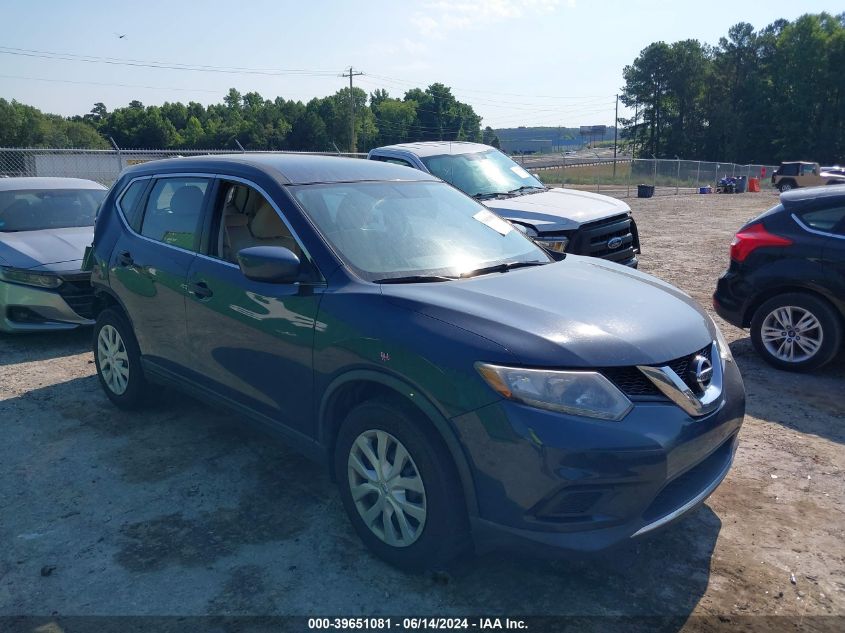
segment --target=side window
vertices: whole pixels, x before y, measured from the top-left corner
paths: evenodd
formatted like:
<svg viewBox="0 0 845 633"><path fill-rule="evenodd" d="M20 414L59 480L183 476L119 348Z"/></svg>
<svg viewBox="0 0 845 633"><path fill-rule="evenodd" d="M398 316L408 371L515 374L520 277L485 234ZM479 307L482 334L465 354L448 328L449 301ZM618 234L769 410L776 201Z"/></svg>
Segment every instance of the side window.
<svg viewBox="0 0 845 633"><path fill-rule="evenodd" d="M209 179L191 177L163 178L156 181L149 195L144 213L141 234L154 240L189 250L196 250L199 219L202 211L204 198L209 184Z"/></svg>
<svg viewBox="0 0 845 633"><path fill-rule="evenodd" d="M841 235L845 235L845 206L815 210L803 213L800 217L804 224L816 230Z"/></svg>
<svg viewBox="0 0 845 633"><path fill-rule="evenodd" d="M813 165L802 165L801 168L801 175L815 175L815 166Z"/></svg>
<svg viewBox="0 0 845 633"><path fill-rule="evenodd" d="M414 167L407 161L402 159L377 155L372 157L372 159L381 162L399 165L409 167Z"/></svg>
<svg viewBox="0 0 845 633"><path fill-rule="evenodd" d="M385 158L383 162L409 167L413 167L410 163L402 159L394 158Z"/></svg>
<svg viewBox="0 0 845 633"><path fill-rule="evenodd" d="M302 259L303 252L296 240L276 210L264 196L252 187L236 182L224 183L215 212L216 225L217 229L216 240L212 238L210 248L211 255L229 262L237 264L237 253L242 249L254 246L281 246L289 249Z"/></svg>
<svg viewBox="0 0 845 633"><path fill-rule="evenodd" d="M143 179L132 183L124 192L119 200L119 205L127 221L132 229L139 233L142 215L142 209L139 203L141 198L149 183L149 180Z"/></svg>
<svg viewBox="0 0 845 633"><path fill-rule="evenodd" d="M798 175L798 165L793 163L794 164L786 164L782 166L778 171L779 175Z"/></svg>

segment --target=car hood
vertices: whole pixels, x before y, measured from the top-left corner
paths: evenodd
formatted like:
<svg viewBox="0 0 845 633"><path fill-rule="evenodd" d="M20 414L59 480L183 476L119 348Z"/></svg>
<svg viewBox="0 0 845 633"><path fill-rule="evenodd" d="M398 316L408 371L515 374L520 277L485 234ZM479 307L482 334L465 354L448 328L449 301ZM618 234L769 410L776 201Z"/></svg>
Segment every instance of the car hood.
<svg viewBox="0 0 845 633"><path fill-rule="evenodd" d="M485 337L505 347L522 363L529 366L584 367L603 367L661 363L687 355L704 347L715 339L712 321L695 301L674 287L652 276L604 260L568 255L565 260L551 264L447 282L381 286L385 297L406 307Z"/></svg>
<svg viewBox="0 0 845 633"><path fill-rule="evenodd" d="M94 227L71 227L56 229L0 233L0 264L14 268L59 271L79 268L86 247L92 244Z"/></svg>
<svg viewBox="0 0 845 633"><path fill-rule="evenodd" d="M486 206L507 219L531 225L539 232L573 230L585 223L629 212L631 207L621 201L607 196L570 189L555 188L546 191L503 199L495 199L482 201Z"/></svg>

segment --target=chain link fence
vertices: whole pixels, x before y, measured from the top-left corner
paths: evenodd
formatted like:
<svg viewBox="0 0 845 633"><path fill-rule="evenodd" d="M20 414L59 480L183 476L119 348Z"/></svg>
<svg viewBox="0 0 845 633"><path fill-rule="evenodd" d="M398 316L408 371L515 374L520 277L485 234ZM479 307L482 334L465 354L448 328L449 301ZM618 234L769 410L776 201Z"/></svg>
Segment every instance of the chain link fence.
<svg viewBox="0 0 845 633"><path fill-rule="evenodd" d="M256 151L234 152L230 150L145 150L117 149L104 150L62 149L0 148L0 177L40 176L53 177L72 177L92 180L108 186L115 181L122 170L133 165L160 159L217 154L262 153L319 154L360 158L366 158L366 153L304 152L260 152Z"/></svg>
<svg viewBox="0 0 845 633"><path fill-rule="evenodd" d="M637 196L639 184L653 187L653 195L673 195L698 193L708 187L715 192L721 179L728 178L745 178L746 184L753 178L758 179L761 190L766 191L770 186L770 177L777 166L757 164L739 164L735 163L661 159L601 159L594 162L547 168L538 171L539 176L546 184L577 188L622 197Z"/></svg>
<svg viewBox="0 0 845 633"><path fill-rule="evenodd" d="M769 165L741 165L733 163L681 160L620 158L556 167L543 167L539 173L544 183L594 191L620 197L637 196L638 185L654 186L654 195L672 195L698 193L700 188L709 186L715 191L720 179L727 177L759 178L762 190L769 188L769 178L776 167ZM114 149L109 150L0 148L0 177L33 176L72 177L94 180L108 186L114 182L122 170L132 165L160 159L190 156L239 153L229 150L148 150ZM316 154L366 158L366 153L316 152L277 152L295 154ZM240 153L278 153L274 152L245 151Z"/></svg>

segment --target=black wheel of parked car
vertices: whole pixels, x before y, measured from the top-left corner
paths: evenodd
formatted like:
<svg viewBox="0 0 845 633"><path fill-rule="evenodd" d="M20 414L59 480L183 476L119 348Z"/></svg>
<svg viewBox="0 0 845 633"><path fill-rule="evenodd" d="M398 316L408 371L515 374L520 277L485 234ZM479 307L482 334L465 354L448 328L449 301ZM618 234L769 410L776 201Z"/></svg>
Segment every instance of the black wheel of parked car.
<svg viewBox="0 0 845 633"><path fill-rule="evenodd" d="M131 327L125 317L118 311L110 308L102 311L97 318L93 335L93 347L96 369L100 383L108 398L117 406L124 409L135 409L145 405L148 385L141 365L139 348Z"/></svg>
<svg viewBox="0 0 845 633"><path fill-rule="evenodd" d="M342 424L336 445L334 464L343 503L356 531L368 547L382 559L398 567L417 571L440 568L459 556L469 543L466 510L456 469L447 451L423 417L399 399L379 398L359 404L348 415Z"/></svg>
<svg viewBox="0 0 845 633"><path fill-rule="evenodd" d="M783 180L779 183L778 188L781 193L792 190L795 186L794 182L790 180Z"/></svg>
<svg viewBox="0 0 845 633"><path fill-rule="evenodd" d="M814 296L803 293L787 293L775 297L765 302L756 310L751 323L751 336L754 347L766 361L777 368L796 371L812 370L822 366L834 358L842 344L842 324L838 315L828 303Z"/></svg>

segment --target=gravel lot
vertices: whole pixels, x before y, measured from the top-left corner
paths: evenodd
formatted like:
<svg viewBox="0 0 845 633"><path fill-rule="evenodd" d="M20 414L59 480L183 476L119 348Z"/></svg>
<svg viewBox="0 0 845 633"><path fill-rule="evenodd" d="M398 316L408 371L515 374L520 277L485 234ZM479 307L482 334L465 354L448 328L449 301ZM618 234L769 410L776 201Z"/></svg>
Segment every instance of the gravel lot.
<svg viewBox="0 0 845 633"><path fill-rule="evenodd" d="M710 630L714 623L749 622L743 615L788 615L797 619L767 621L766 630L798 622L813 630L841 626L844 620L812 618L821 615L845 616L845 388L845 360L812 375L793 375L772 370L754 356L747 333L721 323L745 379L749 406L734 469L706 505L669 529L613 555L585 561L543 561L495 554L463 564L450 574L407 576L377 561L366 552L346 520L334 488L321 469L249 427L234 415L166 394L151 412L127 415L110 406L96 382L88 331L0 339L0 616L268 614L407 615L675 615L679 627ZM716 279L726 265L730 237L743 222L776 202L772 193L727 196L672 196L631 202L643 241L642 269L675 283L708 308Z"/></svg>

